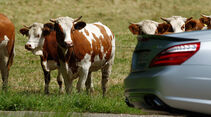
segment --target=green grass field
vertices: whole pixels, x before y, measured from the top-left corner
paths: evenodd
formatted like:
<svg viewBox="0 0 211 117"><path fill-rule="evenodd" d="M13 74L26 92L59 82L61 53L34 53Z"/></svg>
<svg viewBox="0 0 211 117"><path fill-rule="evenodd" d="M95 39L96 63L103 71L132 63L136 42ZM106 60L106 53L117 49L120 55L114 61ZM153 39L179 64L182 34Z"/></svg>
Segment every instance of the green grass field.
<svg viewBox="0 0 211 117"><path fill-rule="evenodd" d="M14 22L16 29L16 37L15 50L16 54L13 65L10 71L9 82L9 91L7 94L3 93L0 94L0 110L20 110L51 111L86 112L113 113L120 113L143 114L140 110L129 108L124 102L124 90L123 81L129 73L132 53L136 44L136 37L131 34L128 29L129 22L138 22L142 20L149 19L161 22L160 17L169 17L174 15L178 15L186 17L191 17L198 19L201 13L208 15L211 15L211 2L208 0L0 0L0 12L6 15ZM102 98L101 85L100 86L101 77L101 73L97 72L93 74L93 78L95 91L90 97L85 94L77 94L75 90L73 92L70 97L64 94L58 96L58 86L56 81L57 71L52 72L52 79L50 85L50 95L44 95L44 79L40 64L40 58L25 50L24 46L27 41L27 38L22 36L18 31L24 25L29 25L35 22L47 23L51 18L56 18L62 16L69 16L73 18L83 16L82 20L88 23L99 21L108 26L112 30L116 37L116 52L115 61L113 67L113 71L108 83L108 90L106 98Z"/></svg>

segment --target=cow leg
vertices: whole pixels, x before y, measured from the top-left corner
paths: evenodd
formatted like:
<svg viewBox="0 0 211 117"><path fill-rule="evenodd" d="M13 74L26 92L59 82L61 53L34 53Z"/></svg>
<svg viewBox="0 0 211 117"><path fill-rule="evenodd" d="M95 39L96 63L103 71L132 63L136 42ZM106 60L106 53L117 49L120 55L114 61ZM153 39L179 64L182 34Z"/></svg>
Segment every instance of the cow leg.
<svg viewBox="0 0 211 117"><path fill-rule="evenodd" d="M87 70L83 70L83 71L84 72L80 73L78 82L77 83L77 89L79 93L81 90L82 88L82 91L85 87L85 83L87 79L88 73L88 71Z"/></svg>
<svg viewBox="0 0 211 117"><path fill-rule="evenodd" d="M69 71L68 73L69 69L67 63L65 63L62 61L60 61L60 65L59 70L62 74L65 86L65 89L67 94L70 94L72 90L72 85L73 79L69 73Z"/></svg>
<svg viewBox="0 0 211 117"><path fill-rule="evenodd" d="M5 91L7 91L8 79L9 74L9 70L10 66L8 64L7 66L8 60L7 53L5 49L3 52L0 50L0 52L1 52L4 54L0 55L0 65L1 73L3 84L2 85L2 89ZM0 49L4 50L2 48L1 47Z"/></svg>
<svg viewBox="0 0 211 117"><path fill-rule="evenodd" d="M41 58L41 62L40 60L42 68L44 75L45 85L44 92L45 94L49 94L49 90L50 76L50 71L45 70L45 67L43 63L48 61L44 61L42 57L39 58Z"/></svg>
<svg viewBox="0 0 211 117"><path fill-rule="evenodd" d="M88 62L84 64L84 65L81 69L79 73L79 79L77 83L77 89L79 93L81 90L82 88L82 91L85 87L85 83L87 79L89 71L90 65L91 67L91 61L89 64Z"/></svg>
<svg viewBox="0 0 211 117"><path fill-rule="evenodd" d="M7 91L8 79L9 75L9 71L11 66L13 62L14 54L14 48L12 48L11 53L11 55L8 55L8 52L6 48L0 48L0 53L1 53L0 57L1 61L0 59L0 65L2 80L3 81L2 88L4 91Z"/></svg>
<svg viewBox="0 0 211 117"><path fill-rule="evenodd" d="M63 76L65 87L66 93L69 94L72 92L72 85L73 79L68 77L66 78Z"/></svg>
<svg viewBox="0 0 211 117"><path fill-rule="evenodd" d="M8 82L9 71L8 67L5 66L5 68L1 69L1 74L3 83L2 86L3 91L7 92L7 88Z"/></svg>
<svg viewBox="0 0 211 117"><path fill-rule="evenodd" d="M44 90L45 94L49 94L49 90L50 76L50 72L49 72L45 70L43 70L44 74L44 79L45 77L44 81L45 79L45 89Z"/></svg>
<svg viewBox="0 0 211 117"><path fill-rule="evenodd" d="M102 75L102 79L101 84L102 84L103 98L105 96L107 85L108 79L111 73L112 68L112 64L109 63L107 64L101 69Z"/></svg>
<svg viewBox="0 0 211 117"><path fill-rule="evenodd" d="M91 76L92 72L89 72L88 75L87 79L85 83L86 87L86 90L88 94L94 92L93 84L91 78Z"/></svg>
<svg viewBox="0 0 211 117"><path fill-rule="evenodd" d="M62 92L62 76L59 70L58 71L57 82L59 86L59 94L63 93Z"/></svg>

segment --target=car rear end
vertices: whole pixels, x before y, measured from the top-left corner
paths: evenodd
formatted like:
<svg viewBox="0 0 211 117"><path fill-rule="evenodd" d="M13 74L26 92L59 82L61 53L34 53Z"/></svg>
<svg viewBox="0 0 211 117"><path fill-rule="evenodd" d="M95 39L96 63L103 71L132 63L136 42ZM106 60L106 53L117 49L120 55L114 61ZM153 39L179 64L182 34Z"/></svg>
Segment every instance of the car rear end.
<svg viewBox="0 0 211 117"><path fill-rule="evenodd" d="M211 54L208 53L211 52L211 31L198 31L181 33L162 36L154 35L146 35L138 36L138 43L133 54L131 68L131 72L124 82L125 88L126 103L131 106L138 108L159 109L174 108L203 113L211 114L211 93L208 92L211 90Z"/></svg>

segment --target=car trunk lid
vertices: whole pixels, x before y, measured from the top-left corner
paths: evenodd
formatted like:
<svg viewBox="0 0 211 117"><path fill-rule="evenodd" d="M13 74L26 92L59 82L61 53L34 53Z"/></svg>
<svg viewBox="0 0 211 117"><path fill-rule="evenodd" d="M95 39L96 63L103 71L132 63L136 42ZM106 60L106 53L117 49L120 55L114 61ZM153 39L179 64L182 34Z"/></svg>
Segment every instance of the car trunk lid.
<svg viewBox="0 0 211 117"><path fill-rule="evenodd" d="M149 69L150 64L154 57L159 54L159 53L165 49L175 45L188 43L197 41L199 39L188 38L184 38L167 35L140 35L137 37L138 41L138 42L134 51L132 61L132 65L131 70L132 72L141 71L145 71L148 69Z"/></svg>

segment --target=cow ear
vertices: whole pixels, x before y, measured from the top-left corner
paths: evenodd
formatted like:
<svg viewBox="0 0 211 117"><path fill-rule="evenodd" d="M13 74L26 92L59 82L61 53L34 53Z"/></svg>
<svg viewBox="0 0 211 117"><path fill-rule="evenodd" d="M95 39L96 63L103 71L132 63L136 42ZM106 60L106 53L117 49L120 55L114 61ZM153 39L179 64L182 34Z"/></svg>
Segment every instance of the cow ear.
<svg viewBox="0 0 211 117"><path fill-rule="evenodd" d="M86 23L82 21L79 22L78 21L75 25L74 23L74 29L79 30L83 29L86 25Z"/></svg>
<svg viewBox="0 0 211 117"><path fill-rule="evenodd" d="M29 34L28 35L29 29L27 28L23 28L18 31L23 35L24 35L28 36Z"/></svg>
<svg viewBox="0 0 211 117"><path fill-rule="evenodd" d="M131 32L135 35L139 35L140 33L140 26L136 24L132 24L128 27Z"/></svg>
<svg viewBox="0 0 211 117"><path fill-rule="evenodd" d="M44 36L44 37L50 34L51 30L49 28L45 27L44 27L42 31L42 36Z"/></svg>
<svg viewBox="0 0 211 117"><path fill-rule="evenodd" d="M49 28L50 30L54 30L54 24L52 23L46 23L45 25L44 23L44 28Z"/></svg>
<svg viewBox="0 0 211 117"><path fill-rule="evenodd" d="M161 17L162 20L168 23L170 23L170 18L167 18Z"/></svg>
<svg viewBox="0 0 211 117"><path fill-rule="evenodd" d="M161 33L168 32L169 32L169 29L171 25L166 23L163 23L162 27L160 27L160 29Z"/></svg>
<svg viewBox="0 0 211 117"><path fill-rule="evenodd" d="M185 26L186 31L190 30L196 27L196 22L192 21L190 21L186 23Z"/></svg>
<svg viewBox="0 0 211 117"><path fill-rule="evenodd" d="M187 21L184 22L187 22L191 20L192 20L193 17L191 17L185 20Z"/></svg>
<svg viewBox="0 0 211 117"><path fill-rule="evenodd" d="M166 30L164 31L169 31L171 27L171 25L169 24L165 24L163 28Z"/></svg>

